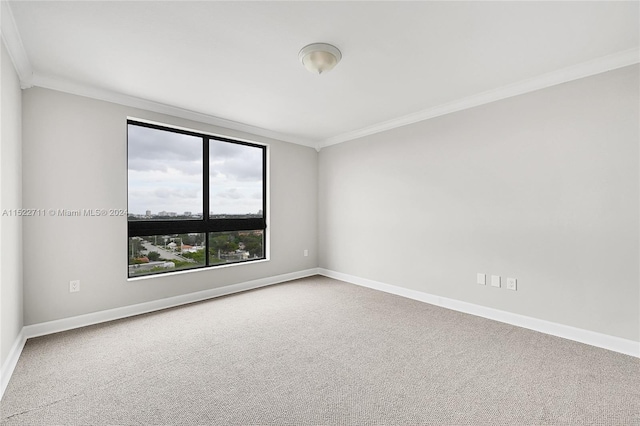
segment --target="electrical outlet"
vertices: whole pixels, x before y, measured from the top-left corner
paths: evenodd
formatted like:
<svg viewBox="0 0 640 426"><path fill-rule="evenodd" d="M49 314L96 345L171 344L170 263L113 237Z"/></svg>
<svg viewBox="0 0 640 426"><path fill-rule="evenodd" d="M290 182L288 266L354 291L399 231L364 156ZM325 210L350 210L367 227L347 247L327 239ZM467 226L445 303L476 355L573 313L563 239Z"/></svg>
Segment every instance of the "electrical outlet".
<svg viewBox="0 0 640 426"><path fill-rule="evenodd" d="M79 292L80 290L80 280L73 280L69 282L69 292Z"/></svg>
<svg viewBox="0 0 640 426"><path fill-rule="evenodd" d="M477 273L477 284L484 285L486 285L486 274L481 273Z"/></svg>
<svg viewBox="0 0 640 426"><path fill-rule="evenodd" d="M306 258L307 257L309 253L308 250L309 249L304 249L303 254Z"/></svg>
<svg viewBox="0 0 640 426"><path fill-rule="evenodd" d="M516 291L517 289L517 279L515 278L507 278L507 289L508 289Z"/></svg>
<svg viewBox="0 0 640 426"><path fill-rule="evenodd" d="M496 287L501 287L501 278L500 276L492 275L491 278L491 286Z"/></svg>

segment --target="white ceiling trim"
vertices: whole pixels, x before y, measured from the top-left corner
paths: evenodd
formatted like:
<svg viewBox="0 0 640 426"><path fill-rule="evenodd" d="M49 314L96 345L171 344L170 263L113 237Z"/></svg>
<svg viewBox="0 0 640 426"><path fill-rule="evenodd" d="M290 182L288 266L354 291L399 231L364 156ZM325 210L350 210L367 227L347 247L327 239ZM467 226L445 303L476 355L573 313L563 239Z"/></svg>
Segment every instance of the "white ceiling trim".
<svg viewBox="0 0 640 426"><path fill-rule="evenodd" d="M314 148L318 151L326 147L414 123L470 108L564 83L626 66L640 63L640 49L630 49L579 64L468 97L353 131L348 132L328 138L319 142L282 133L177 107L127 95L117 92L93 87L57 78L42 76L36 73L31 73L28 87L36 86L64 92L191 120Z"/></svg>
<svg viewBox="0 0 640 426"><path fill-rule="evenodd" d="M321 141L316 141L213 116L145 99L122 94L118 92L85 85L59 78L41 75L34 71L28 58L11 9L7 1L1 0L1 15L0 32L17 72L23 89L36 86L69 93L195 121L314 148L318 151L326 147L425 120L545 88L619 68L640 62L640 50L636 48L623 51L508 85L376 124L330 137Z"/></svg>
<svg viewBox="0 0 640 426"><path fill-rule="evenodd" d="M1 17L0 32L19 78L22 90L36 86L110 102L195 121L242 132L310 147L317 149L317 141L310 140L266 129L181 108L144 99L126 95L117 92L97 88L39 74L34 72L25 49L10 6L6 0L0 0L1 7L0 12Z"/></svg>
<svg viewBox="0 0 640 426"><path fill-rule="evenodd" d="M118 92L93 87L57 78L49 77L35 73L33 77L33 86L40 87L118 104L181 118L260 136L310 147L317 149L317 142L310 140L242 123L213 116L161 103L123 94Z"/></svg>
<svg viewBox="0 0 640 426"><path fill-rule="evenodd" d="M320 142L317 147L318 151L322 148L370 135L425 120L519 95L597 74L626 66L635 64L640 62L640 50L634 48L565 68L495 89L487 91L465 98L420 111L353 131L348 132L328 138Z"/></svg>
<svg viewBox="0 0 640 426"><path fill-rule="evenodd" d="M23 89L28 88L32 86L33 70L23 45L21 37L17 28L13 14L7 1L2 0L0 8L1 21L0 24L0 31L9 55L17 72L21 85Z"/></svg>

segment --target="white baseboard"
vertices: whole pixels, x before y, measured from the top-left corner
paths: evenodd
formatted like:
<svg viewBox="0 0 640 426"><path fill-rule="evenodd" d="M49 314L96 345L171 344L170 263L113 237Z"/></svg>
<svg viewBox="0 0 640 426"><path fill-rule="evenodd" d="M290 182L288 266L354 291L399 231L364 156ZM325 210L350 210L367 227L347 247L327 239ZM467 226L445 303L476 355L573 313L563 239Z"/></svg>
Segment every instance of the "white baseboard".
<svg viewBox="0 0 640 426"><path fill-rule="evenodd" d="M36 337L105 322L156 311L177 306L209 299L280 283L319 274L316 268L306 270L249 281L197 292L112 309L31 325L25 326L23 330L26 338Z"/></svg>
<svg viewBox="0 0 640 426"><path fill-rule="evenodd" d="M27 339L59 332L147 313L231 294L267 286L310 276L318 275L317 267L311 269L264 278L216 288L128 306L101 311L63 319L25 326L22 330L11 350L9 358L5 362L0 371L0 401L3 395Z"/></svg>
<svg viewBox="0 0 640 426"><path fill-rule="evenodd" d="M315 275L321 275L339 280L462 312L549 334L640 358L640 343L633 341L521 315L421 292L320 268L313 268L306 270L240 283L218 288L97 312L23 327L12 346L9 356L0 369L0 400L1 400L27 339L142 314L244 291Z"/></svg>
<svg viewBox="0 0 640 426"><path fill-rule="evenodd" d="M317 271L321 275L365 287L420 301L453 310L482 317L544 333L640 358L640 342L630 340L543 320L486 307L453 299L438 296L350 275L321 268Z"/></svg>
<svg viewBox="0 0 640 426"><path fill-rule="evenodd" d="M26 338L23 330L18 335L9 353L8 357L2 365L0 369L0 401L2 397L17 364L18 360L26 342Z"/></svg>

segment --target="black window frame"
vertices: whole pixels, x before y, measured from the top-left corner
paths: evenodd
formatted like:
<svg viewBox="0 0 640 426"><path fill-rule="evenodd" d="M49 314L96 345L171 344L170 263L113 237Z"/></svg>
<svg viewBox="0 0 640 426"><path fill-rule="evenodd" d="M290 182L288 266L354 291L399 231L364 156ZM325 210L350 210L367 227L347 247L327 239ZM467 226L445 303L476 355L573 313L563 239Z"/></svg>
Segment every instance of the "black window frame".
<svg viewBox="0 0 640 426"><path fill-rule="evenodd" d="M203 193L202 218L167 220L150 220L140 219L130 220L127 214L128 238L155 235L195 233L205 233L205 265L178 270L182 272L212 268L234 264L241 264L268 259L267 246L267 145L258 144L189 130L175 128L164 125L150 123L127 118L127 165L129 160L128 152L129 142L129 125L133 125L202 138L203 178ZM211 218L210 209L210 140L220 141L262 149L262 218ZM217 232L250 231L263 230L263 257L255 259L250 259L238 262L210 264L209 245L209 234ZM129 268L127 268L128 279L155 276L179 271L165 271L144 275L130 275ZM127 179L127 204L129 199L128 194L129 188Z"/></svg>

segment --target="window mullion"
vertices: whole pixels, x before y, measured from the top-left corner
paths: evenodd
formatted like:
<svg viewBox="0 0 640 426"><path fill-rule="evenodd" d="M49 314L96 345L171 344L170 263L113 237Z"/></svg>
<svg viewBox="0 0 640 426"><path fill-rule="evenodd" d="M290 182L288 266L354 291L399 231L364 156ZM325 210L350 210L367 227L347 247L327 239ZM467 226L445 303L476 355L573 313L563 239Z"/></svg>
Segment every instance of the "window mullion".
<svg viewBox="0 0 640 426"><path fill-rule="evenodd" d="M203 137L203 218L205 225L205 229L209 229L210 211L210 162L209 155L210 139L207 137ZM205 234L205 265L209 267L209 230Z"/></svg>

